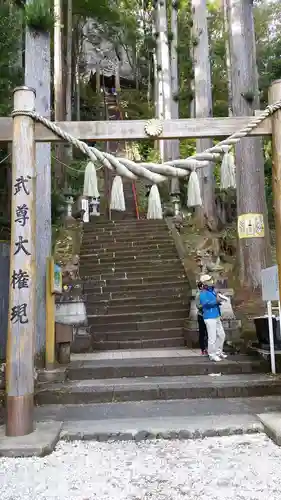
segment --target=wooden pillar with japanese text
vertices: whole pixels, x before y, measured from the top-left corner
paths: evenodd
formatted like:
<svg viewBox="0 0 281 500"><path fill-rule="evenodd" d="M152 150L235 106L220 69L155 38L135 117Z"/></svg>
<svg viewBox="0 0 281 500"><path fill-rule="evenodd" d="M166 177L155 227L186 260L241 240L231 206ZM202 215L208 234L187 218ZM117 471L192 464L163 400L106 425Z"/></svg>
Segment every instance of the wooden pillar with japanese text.
<svg viewBox="0 0 281 500"><path fill-rule="evenodd" d="M279 287L279 296L281 301L281 110L277 110L272 117L272 178L273 200L275 220L276 240L276 257L278 269ZM272 84L269 90L269 104L273 104L281 100L281 80L275 80Z"/></svg>
<svg viewBox="0 0 281 500"><path fill-rule="evenodd" d="M35 247L35 155L34 119L19 113L13 118L12 177L11 235L10 266L10 283L6 379L7 409L6 432L7 436L22 436L31 433L34 429L33 417L34 403L34 357L35 323L36 262ZM35 91L28 87L20 87L14 90L14 110L34 111L35 107Z"/></svg>

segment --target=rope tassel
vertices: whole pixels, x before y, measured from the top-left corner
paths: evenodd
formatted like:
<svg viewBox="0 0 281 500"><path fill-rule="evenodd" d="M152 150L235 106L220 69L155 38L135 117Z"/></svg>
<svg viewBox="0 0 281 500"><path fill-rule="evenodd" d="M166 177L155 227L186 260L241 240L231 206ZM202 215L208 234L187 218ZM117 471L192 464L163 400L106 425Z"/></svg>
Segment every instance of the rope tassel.
<svg viewBox="0 0 281 500"><path fill-rule="evenodd" d="M162 209L161 200L157 184L153 184L150 191L148 199L148 204L147 219L163 219L163 214Z"/></svg>
<svg viewBox="0 0 281 500"><path fill-rule="evenodd" d="M90 161L87 165L85 169L84 179L84 183L83 196L89 197L92 198L99 198L100 194L99 195L98 184L96 169L94 163Z"/></svg>
<svg viewBox="0 0 281 500"><path fill-rule="evenodd" d="M125 200L123 186L123 182L121 176L115 176L115 177L112 184L111 193L110 209L113 210L120 211L124 211L126 210L125 205Z"/></svg>
<svg viewBox="0 0 281 500"><path fill-rule="evenodd" d="M220 185L221 189L225 189L224 190L232 188L236 188L236 169L234 160L234 156L232 152L226 151L223 157L222 163L221 166L221 176Z"/></svg>
<svg viewBox="0 0 281 500"><path fill-rule="evenodd" d="M194 170L193 170L190 175L188 183L187 194L187 206L190 207L202 206L202 200L201 196L199 179L196 171Z"/></svg>

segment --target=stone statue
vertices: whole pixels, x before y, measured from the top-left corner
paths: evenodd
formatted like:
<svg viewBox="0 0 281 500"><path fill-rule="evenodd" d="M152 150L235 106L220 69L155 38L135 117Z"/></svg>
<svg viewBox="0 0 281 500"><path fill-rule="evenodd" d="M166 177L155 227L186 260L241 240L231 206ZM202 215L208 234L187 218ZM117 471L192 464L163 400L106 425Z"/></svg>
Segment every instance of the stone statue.
<svg viewBox="0 0 281 500"><path fill-rule="evenodd" d="M70 262L66 264L62 271L63 281L65 282L69 281L73 281L79 279L79 265L80 259L79 255L74 255L76 256L73 256Z"/></svg>

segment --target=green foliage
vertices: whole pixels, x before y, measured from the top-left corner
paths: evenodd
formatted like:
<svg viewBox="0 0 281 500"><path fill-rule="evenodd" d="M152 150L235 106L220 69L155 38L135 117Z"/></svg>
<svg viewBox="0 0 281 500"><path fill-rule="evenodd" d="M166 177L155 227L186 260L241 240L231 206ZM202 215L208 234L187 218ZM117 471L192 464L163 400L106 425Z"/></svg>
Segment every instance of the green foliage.
<svg viewBox="0 0 281 500"><path fill-rule="evenodd" d="M67 185L71 188L74 195L80 195L83 189L84 177L84 171L86 167L87 163L84 158L83 160L73 160L67 169Z"/></svg>
<svg viewBox="0 0 281 500"><path fill-rule="evenodd" d="M51 217L52 225L58 225L60 219L65 209L65 202L64 198L62 194L54 190L52 191L51 200Z"/></svg>
<svg viewBox="0 0 281 500"><path fill-rule="evenodd" d="M121 93L119 95L119 101L124 115L124 113L128 114L126 118L134 120L141 119L148 119L153 117L154 113L151 103L147 103L147 95L146 91L140 91L133 89L121 89Z"/></svg>
<svg viewBox="0 0 281 500"><path fill-rule="evenodd" d="M55 21L51 3L51 0L32 0L32 2L25 4L24 11L24 17L26 24L29 28L31 30L38 32L50 32L53 28Z"/></svg>
<svg viewBox="0 0 281 500"><path fill-rule="evenodd" d="M7 115L11 111L12 105L12 89L19 84L22 76L19 64L20 54L20 44L19 42L21 34L20 27L20 13L6 3L0 5L0 115L3 116Z"/></svg>

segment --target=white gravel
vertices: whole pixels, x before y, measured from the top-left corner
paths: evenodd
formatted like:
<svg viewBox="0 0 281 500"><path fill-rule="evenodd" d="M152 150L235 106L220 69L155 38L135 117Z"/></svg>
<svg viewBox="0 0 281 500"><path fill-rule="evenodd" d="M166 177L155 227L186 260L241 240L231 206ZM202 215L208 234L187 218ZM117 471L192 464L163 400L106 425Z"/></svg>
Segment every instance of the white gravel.
<svg viewBox="0 0 281 500"><path fill-rule="evenodd" d="M90 442L60 443L53 454L44 458L16 459L0 459L0 474L1 500L164 500L263 500L267 498L274 500L280 499L281 479L281 448L276 447L264 434L256 435L210 438L194 441L165 441L104 443Z"/></svg>

